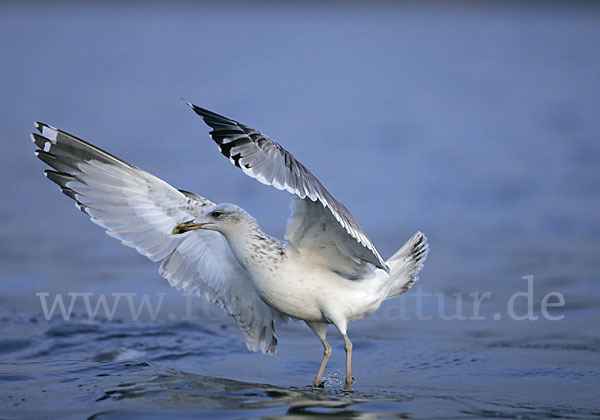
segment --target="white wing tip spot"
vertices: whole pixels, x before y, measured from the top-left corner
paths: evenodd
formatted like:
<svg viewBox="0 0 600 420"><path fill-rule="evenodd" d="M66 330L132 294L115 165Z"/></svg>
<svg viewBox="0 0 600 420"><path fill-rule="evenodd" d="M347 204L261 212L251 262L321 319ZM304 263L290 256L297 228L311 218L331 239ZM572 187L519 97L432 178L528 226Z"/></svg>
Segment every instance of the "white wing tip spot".
<svg viewBox="0 0 600 420"><path fill-rule="evenodd" d="M34 125L37 130L45 137L49 139L51 142L55 143L57 138L58 130L56 128L46 124L38 122L35 122Z"/></svg>

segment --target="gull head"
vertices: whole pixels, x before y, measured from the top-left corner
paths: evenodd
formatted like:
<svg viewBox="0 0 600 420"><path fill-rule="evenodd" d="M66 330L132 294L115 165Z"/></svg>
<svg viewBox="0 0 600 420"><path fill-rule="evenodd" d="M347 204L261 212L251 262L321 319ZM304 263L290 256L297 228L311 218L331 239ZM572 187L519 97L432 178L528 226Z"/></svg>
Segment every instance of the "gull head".
<svg viewBox="0 0 600 420"><path fill-rule="evenodd" d="M223 203L210 208L197 218L192 220L177 224L172 230L172 234L182 234L194 230L200 229L217 231L226 234L237 231L248 225L252 225L256 224L255 219L239 206L233 204Z"/></svg>

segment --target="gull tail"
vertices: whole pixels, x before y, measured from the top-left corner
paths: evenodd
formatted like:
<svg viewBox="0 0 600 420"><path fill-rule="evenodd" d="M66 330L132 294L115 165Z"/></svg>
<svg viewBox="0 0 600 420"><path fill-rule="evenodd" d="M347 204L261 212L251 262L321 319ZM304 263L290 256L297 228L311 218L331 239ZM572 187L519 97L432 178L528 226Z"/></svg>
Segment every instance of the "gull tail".
<svg viewBox="0 0 600 420"><path fill-rule="evenodd" d="M406 293L418 279L418 274L421 270L427 257L429 250L427 239L422 232L416 232L408 242L404 245L389 259L386 262L390 269L390 275L379 269L377 276L382 278L384 290L388 299Z"/></svg>

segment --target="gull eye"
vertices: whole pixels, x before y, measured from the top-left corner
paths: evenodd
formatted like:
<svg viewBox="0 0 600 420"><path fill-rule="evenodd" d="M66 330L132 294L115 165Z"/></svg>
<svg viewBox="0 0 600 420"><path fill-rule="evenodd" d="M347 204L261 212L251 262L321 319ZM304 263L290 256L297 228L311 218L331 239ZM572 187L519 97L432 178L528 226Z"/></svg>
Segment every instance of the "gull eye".
<svg viewBox="0 0 600 420"><path fill-rule="evenodd" d="M211 214L211 216L215 218L219 218L222 214L221 212L217 211L213 211Z"/></svg>

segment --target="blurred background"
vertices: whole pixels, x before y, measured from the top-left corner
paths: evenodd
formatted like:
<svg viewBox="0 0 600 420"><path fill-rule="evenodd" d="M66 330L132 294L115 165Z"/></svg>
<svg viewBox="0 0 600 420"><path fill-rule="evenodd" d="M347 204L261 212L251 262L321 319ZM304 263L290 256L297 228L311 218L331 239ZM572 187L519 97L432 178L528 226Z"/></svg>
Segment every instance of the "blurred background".
<svg viewBox="0 0 600 420"><path fill-rule="evenodd" d="M37 119L78 136L180 188L192 191L217 202L236 202L254 215L268 234L283 237L290 196L248 178L221 156L202 122L180 97L254 127L289 149L350 210L386 259L419 229L429 237L431 252L415 291L387 303L373 316L352 325L357 389L368 394L344 395L334 390L343 368L342 345L333 329L334 356L328 369L330 394L301 394L278 399L263 388L252 388L262 403L248 408L235 392L215 406L225 417L232 406L249 416L280 415L303 401L337 400L349 416L370 412L418 416L598 416L599 285L600 207L600 8L597 2L423 2L225 3L214 2L124 3L1 2L0 9L0 113L1 135L0 276L0 368L13 379L10 393L0 399L4 417L21 410L35 418L41 400L62 416L116 409L115 394L122 397L117 410L141 412L149 407L197 412L198 400L183 400L178 392L152 378L177 378L198 394L208 382L194 374L271 384L287 391L310 383L321 356L320 343L301 322L280 327L280 355L275 359L246 352L241 334L228 318L196 298L192 308L197 321L184 321L184 298L156 273L158 266L107 236L42 176L44 165L35 158L29 136ZM74 305L75 318L45 320L38 292L65 295L70 292L166 294L159 319L133 322L126 306L119 307L116 320L86 320L82 301ZM99 382L99 369L118 376L130 358L150 364L134 385L147 391L160 387L162 399L124 392L117 382ZM514 293L527 291L527 275L534 275L533 322L509 318L506 304ZM549 311L560 321L545 320L540 311L541 300L551 291L562 294L565 304ZM473 315L472 293L491 293L479 308L484 320L445 320L443 314ZM52 388L56 377L83 385L76 389ZM514 300L517 314L527 314L527 298ZM48 401L42 399L41 388L54 392ZM213 404L215 399L202 393L202 404ZM55 366L68 359L74 366ZM26 373L37 362L36 374Z"/></svg>

